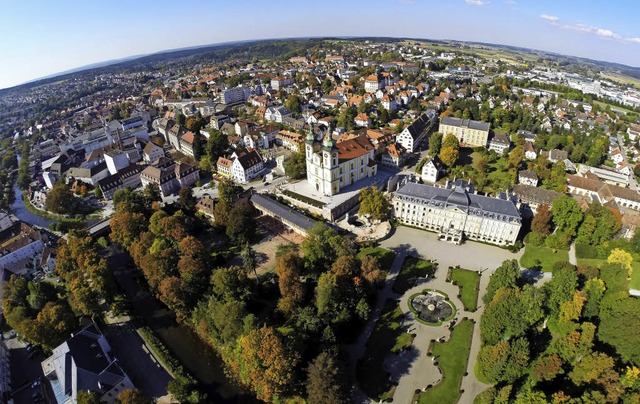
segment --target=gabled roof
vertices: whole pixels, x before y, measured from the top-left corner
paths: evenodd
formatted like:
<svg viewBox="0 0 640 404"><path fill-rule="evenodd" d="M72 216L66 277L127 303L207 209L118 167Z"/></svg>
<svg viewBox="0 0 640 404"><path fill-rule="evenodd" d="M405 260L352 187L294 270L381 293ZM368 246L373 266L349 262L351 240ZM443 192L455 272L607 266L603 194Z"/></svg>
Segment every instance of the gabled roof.
<svg viewBox="0 0 640 404"><path fill-rule="evenodd" d="M490 127L490 124L486 122L475 121L473 120L456 118L447 116L441 118L441 124L452 126L462 127L466 127L470 129L480 130L485 131L489 131Z"/></svg>
<svg viewBox="0 0 640 404"><path fill-rule="evenodd" d="M251 150L246 153L242 154L237 157L237 160L242 167L246 170L258 164L263 162L262 157L257 151Z"/></svg>

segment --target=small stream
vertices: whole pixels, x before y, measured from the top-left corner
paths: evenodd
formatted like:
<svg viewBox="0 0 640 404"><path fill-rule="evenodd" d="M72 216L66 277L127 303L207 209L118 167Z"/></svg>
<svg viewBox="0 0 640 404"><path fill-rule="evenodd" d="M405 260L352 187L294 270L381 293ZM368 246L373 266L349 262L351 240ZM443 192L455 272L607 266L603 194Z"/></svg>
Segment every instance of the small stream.
<svg viewBox="0 0 640 404"><path fill-rule="evenodd" d="M48 229L50 224L54 222L53 220L43 218L30 212L26 207L22 198L22 191L17 184L13 184L14 197L15 195L14 201L10 207L10 212L22 221L28 224Z"/></svg>

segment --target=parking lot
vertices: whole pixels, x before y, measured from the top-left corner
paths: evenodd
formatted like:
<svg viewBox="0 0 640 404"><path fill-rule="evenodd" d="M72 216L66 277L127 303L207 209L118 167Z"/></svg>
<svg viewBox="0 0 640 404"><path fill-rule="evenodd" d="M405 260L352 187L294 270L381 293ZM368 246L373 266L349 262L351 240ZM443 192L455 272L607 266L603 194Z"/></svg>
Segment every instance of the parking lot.
<svg viewBox="0 0 640 404"><path fill-rule="evenodd" d="M14 395L13 399L15 404L32 404L37 402L35 396L39 393L43 398L41 402L47 403L51 402L55 402L52 390L48 382L44 379L44 375L40 363L46 358L41 352L34 355L30 359L26 343L14 337L5 340L6 345L10 352L11 383L13 388ZM35 380L41 380L40 385L33 388L31 386Z"/></svg>

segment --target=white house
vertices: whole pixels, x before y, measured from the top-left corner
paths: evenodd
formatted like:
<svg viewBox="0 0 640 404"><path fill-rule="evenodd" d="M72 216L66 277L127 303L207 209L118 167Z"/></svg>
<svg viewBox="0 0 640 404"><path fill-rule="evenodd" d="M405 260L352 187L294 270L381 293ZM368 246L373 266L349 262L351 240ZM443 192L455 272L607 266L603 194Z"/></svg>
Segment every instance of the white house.
<svg viewBox="0 0 640 404"><path fill-rule="evenodd" d="M279 123L282 123L284 118L293 116L292 115L291 111L287 108L283 106L278 106L274 107L268 107L265 112L264 119L267 121L271 121Z"/></svg>
<svg viewBox="0 0 640 404"><path fill-rule="evenodd" d="M424 182L433 184L437 182L439 175L444 171L443 165L438 156L436 155L424 164L421 171L421 177Z"/></svg>

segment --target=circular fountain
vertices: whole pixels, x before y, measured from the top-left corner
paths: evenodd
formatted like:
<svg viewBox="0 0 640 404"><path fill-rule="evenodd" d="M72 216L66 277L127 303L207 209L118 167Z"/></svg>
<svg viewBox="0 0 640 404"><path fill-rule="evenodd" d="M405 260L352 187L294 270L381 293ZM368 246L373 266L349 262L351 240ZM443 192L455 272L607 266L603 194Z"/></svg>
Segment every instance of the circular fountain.
<svg viewBox="0 0 640 404"><path fill-rule="evenodd" d="M423 293L413 296L409 302L411 307L419 319L427 324L438 325L447 319L451 318L455 312L455 308L447 299L446 295L434 290L430 291L425 290Z"/></svg>

